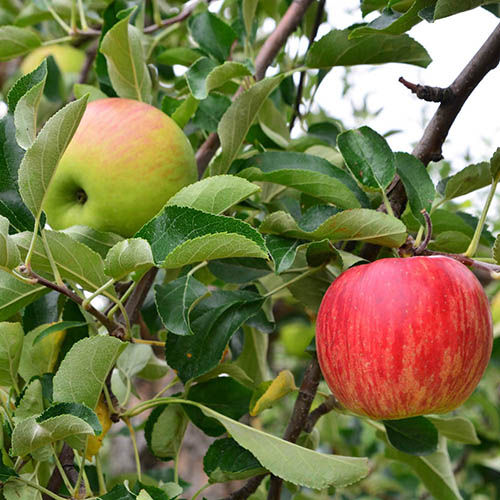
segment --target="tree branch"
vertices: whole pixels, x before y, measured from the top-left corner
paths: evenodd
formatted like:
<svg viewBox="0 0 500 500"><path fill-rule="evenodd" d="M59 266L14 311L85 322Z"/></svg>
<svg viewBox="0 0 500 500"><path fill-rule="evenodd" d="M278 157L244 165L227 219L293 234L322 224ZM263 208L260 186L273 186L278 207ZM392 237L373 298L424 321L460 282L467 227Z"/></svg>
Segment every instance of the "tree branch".
<svg viewBox="0 0 500 500"><path fill-rule="evenodd" d="M176 16L165 19L159 24L155 24L148 26L144 28L143 32L147 34L152 33L162 28L169 26L178 22L181 22L188 18L193 12L197 6L202 1L206 0L201 0L194 3L185 9ZM210 3L211 0L207 0L207 3Z"/></svg>
<svg viewBox="0 0 500 500"><path fill-rule="evenodd" d="M292 415L284 434L283 439L295 443L300 434L306 427L311 406L316 394L321 376L321 372L317 358L315 356L309 363L305 371L300 389L294 407ZM270 486L268 494L267 500L278 500L280 499L283 480L276 476L271 476Z"/></svg>
<svg viewBox="0 0 500 500"><path fill-rule="evenodd" d="M284 45L291 33L296 29L307 9L314 0L294 0L273 32L262 46L255 60L255 80L260 80L264 77L266 70ZM200 179L220 145L220 140L215 132L209 135L205 142L201 145L196 154L196 160ZM237 96L241 91L241 86L236 95Z"/></svg>
<svg viewBox="0 0 500 500"><path fill-rule="evenodd" d="M153 267L143 276L126 302L125 307L131 325L135 324L139 318L140 310L149 291L155 280L159 268Z"/></svg>
<svg viewBox="0 0 500 500"><path fill-rule="evenodd" d="M255 492L264 478L265 478L267 474L262 474L264 475L255 476L251 478L247 481L243 487L236 491L231 494L223 500L245 500Z"/></svg>

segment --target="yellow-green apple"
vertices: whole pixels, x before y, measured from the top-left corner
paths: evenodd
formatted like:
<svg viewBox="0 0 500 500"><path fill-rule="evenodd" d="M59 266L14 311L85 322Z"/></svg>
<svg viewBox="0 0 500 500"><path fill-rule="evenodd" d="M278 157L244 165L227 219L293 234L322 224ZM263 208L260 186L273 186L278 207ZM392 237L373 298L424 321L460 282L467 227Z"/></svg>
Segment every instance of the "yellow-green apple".
<svg viewBox="0 0 500 500"><path fill-rule="evenodd" d="M193 150L186 136L173 120L157 108L138 101L118 98L106 98L89 103L75 134L63 155L49 185L44 203L48 223L54 229L63 229L73 225L86 225L98 230L113 232L128 238L160 211L170 197L183 187L197 179L197 173Z"/></svg>
<svg viewBox="0 0 500 500"><path fill-rule="evenodd" d="M458 261L442 256L390 258L351 268L334 281L325 294L318 313L316 338L318 358L325 379L336 398L352 412L375 419L398 419L432 413L443 413L451 411L463 403L475 389L488 363L492 347L492 321L487 298L479 282L471 271Z"/></svg>
<svg viewBox="0 0 500 500"><path fill-rule="evenodd" d="M302 321L295 321L283 325L279 330L279 337L284 347L286 353L290 355L301 357L305 355L305 350L315 335L315 327Z"/></svg>
<svg viewBox="0 0 500 500"><path fill-rule="evenodd" d="M43 59L51 55L53 56L59 68L63 74L70 73L79 73L84 64L86 55L83 51L68 45L50 45L40 47L34 50L25 57L20 66L20 69L23 74L29 73L39 66Z"/></svg>

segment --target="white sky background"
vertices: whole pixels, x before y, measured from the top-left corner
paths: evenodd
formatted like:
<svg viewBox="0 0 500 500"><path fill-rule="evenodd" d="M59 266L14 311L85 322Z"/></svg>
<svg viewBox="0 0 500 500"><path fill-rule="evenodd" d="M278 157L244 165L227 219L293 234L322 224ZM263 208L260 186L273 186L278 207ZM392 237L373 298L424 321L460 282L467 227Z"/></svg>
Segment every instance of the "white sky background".
<svg viewBox="0 0 500 500"><path fill-rule="evenodd" d="M408 34L426 48L433 61L426 69L404 64L393 63L377 66L362 66L352 67L347 80L353 85L346 96L342 96L344 68L332 69L320 86L317 96L318 103L333 117L340 119L348 129L366 124L383 134L391 130L402 130L387 139L392 149L409 152L422 135L423 130L439 104L421 101L397 80L401 76L414 83L445 87L451 83L481 46L500 20L481 7L470 11L431 23L423 21L412 29ZM500 66L487 75L466 102L451 129L443 149L444 158L451 161L453 170L458 170L472 162L487 160L500 144ZM343 29L354 23L363 21L359 6L361 0L327 0L329 22L337 29ZM353 114L353 103L356 108L362 107L365 97L370 111L381 110L376 118L357 121ZM372 13L365 20L371 21L378 14ZM319 34L328 30L325 24Z"/></svg>

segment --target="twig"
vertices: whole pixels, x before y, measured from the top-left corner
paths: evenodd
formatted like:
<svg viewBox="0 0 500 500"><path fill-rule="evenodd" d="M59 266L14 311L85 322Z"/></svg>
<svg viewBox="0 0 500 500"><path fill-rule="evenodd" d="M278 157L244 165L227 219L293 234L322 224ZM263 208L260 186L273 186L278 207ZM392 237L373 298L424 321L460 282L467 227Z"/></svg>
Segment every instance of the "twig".
<svg viewBox="0 0 500 500"><path fill-rule="evenodd" d="M189 17L200 2L205 0L200 0L194 3L185 9L176 16L169 18L165 19L159 24L154 24L144 28L143 32L147 34L152 33L162 28L167 27L178 22L181 22Z"/></svg>
<svg viewBox="0 0 500 500"><path fill-rule="evenodd" d="M273 32L262 46L255 60L255 78L257 81L263 78L267 69L278 53L284 45L291 33L296 29L307 9L314 0L294 0ZM205 142L201 145L196 154L196 160L200 179L220 145L220 140L215 132L209 135ZM240 88L235 95L238 95L244 89Z"/></svg>
<svg viewBox="0 0 500 500"><path fill-rule="evenodd" d="M316 394L320 379L321 373L318 360L314 357L309 363L305 371L301 386L294 407L292 415L284 434L283 439L295 443L301 432L305 429L307 422L311 405ZM267 500L279 500L280 498L283 480L276 476L271 476L270 485Z"/></svg>
<svg viewBox="0 0 500 500"><path fill-rule="evenodd" d="M412 93L415 93L418 98L430 102L440 102L444 103L452 99L453 95L451 88L433 87L426 85L414 84L406 80L401 76L398 81L403 84L406 88L410 89Z"/></svg>
<svg viewBox="0 0 500 500"><path fill-rule="evenodd" d="M58 457L63 469L70 480L74 484L77 482L78 474L74 465L74 450L65 443L64 444ZM54 492L58 492L62 484L62 478L59 470L55 467L49 480L47 486L47 490ZM42 496L43 500L52 500L52 497L44 493Z"/></svg>
<svg viewBox="0 0 500 500"><path fill-rule="evenodd" d="M431 218L428 212L424 208L421 212L425 220L426 226L426 235L424 239L421 243L415 250L415 255L419 255L423 253L427 248L432 236L432 223Z"/></svg>
<svg viewBox="0 0 500 500"><path fill-rule="evenodd" d="M86 57L84 65L81 71L79 76L78 83L83 84L87 81L92 66L97 54L98 42L94 46L89 49L86 53Z"/></svg>
<svg viewBox="0 0 500 500"><path fill-rule="evenodd" d="M340 408L340 405L336 398L331 394L327 399L308 415L307 421L305 426L304 431L308 433L312 432L313 429L320 417L324 415L337 408Z"/></svg>
<svg viewBox="0 0 500 500"><path fill-rule="evenodd" d="M20 272L27 275L35 280L37 283L55 291L69 298L76 303L81 306L84 300L76 294L65 285L58 285L37 274L33 270L29 270L24 266L20 266ZM90 305L86 309L86 311L93 315L108 331L110 334L115 335L123 333L123 326L111 320L101 312Z"/></svg>
<svg viewBox="0 0 500 500"><path fill-rule="evenodd" d="M137 323L139 316L140 310L150 289L153 284L159 268L153 267L142 277L130 296L125 305L125 309L130 321L130 325Z"/></svg>
<svg viewBox="0 0 500 500"><path fill-rule="evenodd" d="M306 71L301 71L298 85L296 98L293 111L290 120L289 127L289 131L292 131L294 124L296 118L300 116L300 106L302 99L303 89L306 75ZM308 51L313 43L318 31L324 11L325 5L326 0L319 0L316 13L314 24L309 37L309 43L307 51Z"/></svg>
<svg viewBox="0 0 500 500"><path fill-rule="evenodd" d="M247 481L243 487L238 490L234 492L223 500L245 500L256 491L262 481L266 476L266 474L263 475L255 476Z"/></svg>

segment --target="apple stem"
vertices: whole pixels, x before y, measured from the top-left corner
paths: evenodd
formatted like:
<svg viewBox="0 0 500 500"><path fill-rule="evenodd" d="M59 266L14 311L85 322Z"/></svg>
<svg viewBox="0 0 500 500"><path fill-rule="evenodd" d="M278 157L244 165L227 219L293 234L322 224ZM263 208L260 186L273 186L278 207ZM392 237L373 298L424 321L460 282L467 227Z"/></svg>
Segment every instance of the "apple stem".
<svg viewBox="0 0 500 500"><path fill-rule="evenodd" d="M422 209L421 212L424 218L426 226L426 235L424 239L418 246L415 250L415 255L421 254L427 247L431 239L432 235L432 223L431 218L429 214L426 209Z"/></svg>
<svg viewBox="0 0 500 500"><path fill-rule="evenodd" d="M82 30L86 31L89 27L86 19L85 12L82 0L77 0L81 26Z"/></svg>
<svg viewBox="0 0 500 500"><path fill-rule="evenodd" d="M383 202L385 207L388 214L394 217L395 215L390 202L384 189L381 190Z"/></svg>
<svg viewBox="0 0 500 500"><path fill-rule="evenodd" d="M51 6L47 6L47 9L54 19L60 26L68 35L71 35L73 32L72 28L63 20Z"/></svg>
<svg viewBox="0 0 500 500"><path fill-rule="evenodd" d="M87 310L92 300L94 300L97 296L101 295L104 291L115 283L115 280L116 279L112 278L109 280L103 285L94 292L82 302L81 307L86 310Z"/></svg>
<svg viewBox="0 0 500 500"><path fill-rule="evenodd" d="M499 180L494 180L491 185L489 193L479 221L476 228L475 232L469 246L464 254L465 258L466 257L472 258L475 254L479 245L480 240L482 232L486 219L487 214L494 196L495 191Z"/></svg>

